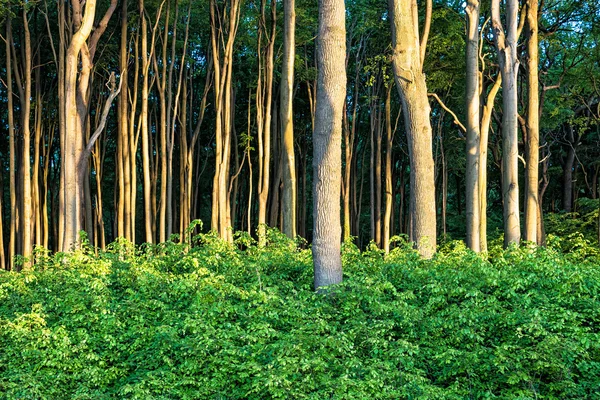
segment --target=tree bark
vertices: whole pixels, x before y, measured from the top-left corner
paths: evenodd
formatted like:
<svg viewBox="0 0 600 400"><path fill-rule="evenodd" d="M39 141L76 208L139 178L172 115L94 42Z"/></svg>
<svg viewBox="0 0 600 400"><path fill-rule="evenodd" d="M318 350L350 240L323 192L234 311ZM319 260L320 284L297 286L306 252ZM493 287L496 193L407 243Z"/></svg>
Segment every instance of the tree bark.
<svg viewBox="0 0 600 400"><path fill-rule="evenodd" d="M506 16L507 30L505 34L500 15L500 0L492 0L492 24L494 32L494 36L503 83L503 105L502 128L503 137L502 176L502 188L504 219L504 243L505 247L511 244L519 244L521 237L519 206L518 166L518 101L517 78L519 63L517 56L518 18L518 0L506 0Z"/></svg>
<svg viewBox="0 0 600 400"><path fill-rule="evenodd" d="M528 97L526 154L527 159L525 180L526 182L526 200L524 213L525 225L524 239L533 242L540 243L537 237L538 220L539 170L539 89L538 66L539 59L538 52L538 0L527 0L527 86L528 88L527 93Z"/></svg>
<svg viewBox="0 0 600 400"><path fill-rule="evenodd" d="M478 0L469 0L466 9L467 19L466 74L466 105L467 109L466 136L466 244L472 250L478 253L481 249L480 240L480 197L479 184L480 152L480 111L479 90L480 86L479 77L479 9L480 5Z"/></svg>
<svg viewBox="0 0 600 400"><path fill-rule="evenodd" d="M319 26L317 40L318 84L315 122L313 160L314 233L313 237L314 285L317 290L326 286L342 282L342 269L340 248L341 232L340 209L341 179L341 129L343 106L345 101L346 85L345 59L346 53L345 6L343 0L321 0L319 6Z"/></svg>
<svg viewBox="0 0 600 400"><path fill-rule="evenodd" d="M393 198L392 169L392 155L393 133L391 123L391 90L392 86L390 83L390 87L386 89L385 111L386 127L386 143L385 166L385 210L383 222L383 248L386 254L390 252L390 241L392 217Z"/></svg>
<svg viewBox="0 0 600 400"><path fill-rule="evenodd" d="M389 0L393 50L393 68L396 82L402 102L408 145L410 161L410 188L411 238L415 243L422 257L429 258L436 252L436 221L434 183L434 165L432 151L432 132L430 120L430 107L427 96L427 87L422 69L421 48L426 43L419 43L417 19L418 14L416 0Z"/></svg>
<svg viewBox="0 0 600 400"><path fill-rule="evenodd" d="M294 64L295 56L295 0L284 0L284 28L283 59L280 92L280 112L282 137L283 175L283 191L282 202L283 224L283 231L288 237L293 238L296 236L296 228L297 220L296 213L297 209L296 200L297 196L295 163L293 117Z"/></svg>

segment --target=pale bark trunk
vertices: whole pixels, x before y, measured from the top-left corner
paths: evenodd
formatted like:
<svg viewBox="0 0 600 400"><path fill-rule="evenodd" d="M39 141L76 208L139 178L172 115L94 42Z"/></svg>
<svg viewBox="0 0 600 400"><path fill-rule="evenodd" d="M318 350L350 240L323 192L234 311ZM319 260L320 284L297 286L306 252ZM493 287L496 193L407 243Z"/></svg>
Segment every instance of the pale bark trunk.
<svg viewBox="0 0 600 400"><path fill-rule="evenodd" d="M538 52L538 0L528 0L527 7L527 73L528 98L527 123L527 138L526 149L527 153L526 180L526 201L524 217L525 221L525 235L524 239L533 242L540 243L537 237L538 218L539 186L539 96L538 63L539 59Z"/></svg>
<svg viewBox="0 0 600 400"><path fill-rule="evenodd" d="M228 196L228 192L230 177L230 162L232 121L231 117L232 97L232 78L233 46L237 32L240 16L240 0L231 0L227 21L223 21L214 15L219 12L216 2L212 0L210 5L211 27L211 42L214 71L216 124L216 156L215 173L213 181L212 228L217 231L220 237L230 242L233 238L230 225L230 200ZM223 58L219 57L223 46ZM225 42L225 46L220 45Z"/></svg>
<svg viewBox="0 0 600 400"><path fill-rule="evenodd" d="M416 0L390 0L390 10L392 30L393 52L393 65L396 83L401 97L408 143L410 162L410 188L411 240L415 241L420 254L425 258L430 258L436 251L436 220L434 184L434 165L432 153L432 132L430 120L430 107L428 102L425 78L421 67L420 48L426 44L419 44L417 18L418 14Z"/></svg>
<svg viewBox="0 0 600 400"><path fill-rule="evenodd" d="M128 23L127 14L128 0L122 0L120 55L119 57L121 80L124 82L119 99L118 151L119 190L118 205L118 217L117 224L118 236L131 240L131 228L130 224L131 218L130 199L131 183L130 158L129 112L128 101L129 96L128 91L128 63L129 59L128 42Z"/></svg>
<svg viewBox="0 0 600 400"><path fill-rule="evenodd" d="M294 69L295 51L295 0L286 0L284 3L284 34L282 74L280 91L281 99L280 115L281 121L283 161L283 197L282 201L283 223L283 231L288 237L293 238L296 236L296 226L297 220L296 213L297 209L296 200L297 195L296 190L296 178L294 146L293 112Z"/></svg>
<svg viewBox="0 0 600 400"><path fill-rule="evenodd" d="M271 152L271 121L272 117L271 108L272 100L274 43L276 30L275 21L276 16L275 11L275 3L271 2L271 30L264 55L265 59L263 62L262 37L263 33L266 34L265 0L261 0L261 12L257 50L259 55L259 73L257 89L257 111L259 178L258 187L258 237L260 246L265 245L265 225L267 222L267 204L269 195ZM263 68L264 72L260 73Z"/></svg>
<svg viewBox="0 0 600 400"><path fill-rule="evenodd" d="M393 134L391 122L391 92L392 84L390 87L386 89L385 112L386 126L386 143L385 166L385 210L383 222L383 248L386 254L390 252L390 242L392 218L393 197L392 170L392 154Z"/></svg>
<svg viewBox="0 0 600 400"><path fill-rule="evenodd" d="M11 51L12 35L11 18L7 16L6 25L7 38L6 43L6 63L7 85L7 105L9 141L9 178L10 206L11 210L10 215L10 221L9 256L9 269L14 270L14 257L16 254L18 230L16 189L16 168L15 145L14 113L13 102L12 75L12 62Z"/></svg>
<svg viewBox="0 0 600 400"><path fill-rule="evenodd" d="M314 225L313 246L314 270L314 283L315 289L342 282L342 269L340 249L341 231L340 214L341 174L341 131L342 114L346 91L346 80L345 61L346 51L345 8L343 0L321 0L319 7L319 27L317 41L318 83L314 139L313 167Z"/></svg>
<svg viewBox="0 0 600 400"><path fill-rule="evenodd" d="M504 215L504 245L519 244L521 237L519 206L518 168L518 103L517 78L519 63L517 57L518 20L518 0L507 0L506 15L507 31L505 35L500 16L500 0L492 0L492 22L503 84L503 114L502 121L503 143L502 172L503 176L502 183L502 188Z"/></svg>
<svg viewBox="0 0 600 400"><path fill-rule="evenodd" d="M31 159L30 155L31 145L30 141L31 137L30 127L32 74L31 43L29 25L26 12L24 7L22 14L25 40L24 57L24 96L21 100L23 146L22 165L21 167L23 184L22 203L22 254L28 260L24 266L28 266L32 265L32 215L31 169L30 163Z"/></svg>
<svg viewBox="0 0 600 400"><path fill-rule="evenodd" d="M467 21L466 68L467 69L466 90L467 115L466 126L467 130L466 137L466 244L472 250L478 253L481 249L480 238L480 215L481 207L480 203L481 195L479 188L479 171L481 159L480 152L480 95L479 90L480 86L479 77L479 5L479 0L469 0L466 7Z"/></svg>

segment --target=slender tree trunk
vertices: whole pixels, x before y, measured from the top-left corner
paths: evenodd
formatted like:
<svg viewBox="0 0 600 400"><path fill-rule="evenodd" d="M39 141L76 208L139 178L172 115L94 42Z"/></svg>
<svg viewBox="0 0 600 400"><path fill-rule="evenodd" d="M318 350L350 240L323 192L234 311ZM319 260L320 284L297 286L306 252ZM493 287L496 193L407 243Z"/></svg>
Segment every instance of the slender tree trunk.
<svg viewBox="0 0 600 400"><path fill-rule="evenodd" d="M482 114L480 136L479 188L480 213L479 211L480 221L479 231L480 233L480 246L482 252L487 252L487 162L488 150L489 134L492 112L496 96L501 86L502 78L501 74L499 73L493 86L487 96L482 110Z"/></svg>
<svg viewBox="0 0 600 400"><path fill-rule="evenodd" d="M119 99L118 149L117 150L119 159L118 163L119 179L119 187L118 208L119 216L117 222L117 230L119 236L131 240L131 205L130 200L131 186L130 153L129 110L128 76L129 60L128 37L128 16L127 12L128 4L128 0L122 0L120 56L119 59L121 78L124 83Z"/></svg>
<svg viewBox="0 0 600 400"><path fill-rule="evenodd" d="M31 265L32 261L32 211L31 172L31 158L30 154L31 146L30 121L31 107L32 65L31 42L28 18L24 7L22 14L25 40L24 57L24 96L21 100L23 146L22 165L21 167L23 184L22 203L22 255L28 259L27 266Z"/></svg>
<svg viewBox="0 0 600 400"><path fill-rule="evenodd" d="M296 212L297 208L296 201L296 181L294 145L293 116L294 69L295 51L295 0L284 0L284 39L283 50L284 54L283 59L280 91L281 99L281 105L280 112L281 118L283 169L283 197L282 201L283 223L283 231L288 237L293 238L296 236L296 225L297 221Z"/></svg>
<svg viewBox="0 0 600 400"><path fill-rule="evenodd" d="M500 16L500 0L492 0L492 22L503 84L503 114L502 121L503 143L502 172L503 176L502 187L504 214L504 243L507 247L510 243L519 244L521 237L519 206L518 168L518 102L517 77L519 63L517 57L518 19L518 0L506 0L506 17L507 31L505 35Z"/></svg>
<svg viewBox="0 0 600 400"><path fill-rule="evenodd" d="M481 251L480 238L480 193L479 188L480 148L480 104L479 90L480 86L479 77L479 0L469 0L466 7L467 19L467 31L466 64L467 71L466 88L467 123L466 142L466 236L467 247L476 252Z"/></svg>
<svg viewBox="0 0 600 400"><path fill-rule="evenodd" d="M6 30L7 34L6 47L7 100L7 105L9 141L9 180L10 202L10 223L9 260L9 269L14 270L14 257L16 254L18 231L16 188L16 165L15 140L13 96L12 81L12 59L11 55L12 33L12 21L9 15L6 20Z"/></svg>
<svg viewBox="0 0 600 400"><path fill-rule="evenodd" d="M390 0L390 19L392 27L393 57L393 66L396 83L401 97L408 143L410 162L410 180L411 240L415 241L420 254L425 258L430 258L436 251L436 221L434 183L434 165L432 151L432 132L430 120L430 108L427 96L427 89L422 67L423 60L420 54L424 54L422 48L427 43L419 43L417 20L417 5L416 0Z"/></svg>
<svg viewBox="0 0 600 400"><path fill-rule="evenodd" d="M527 129L526 155L527 159L526 174L525 178L526 182L526 201L524 217L525 219L525 240L540 243L537 237L538 217L539 208L538 205L539 186L538 182L539 178L539 104L538 51L538 0L528 0L527 5L527 80L528 92Z"/></svg>
<svg viewBox="0 0 600 400"><path fill-rule="evenodd" d="M258 136L259 181L258 186L258 239L261 246L265 244L265 225L267 222L267 204L269 195L271 152L271 125L272 114L271 109L272 105L273 69L274 46L276 30L276 13L275 3L271 1L271 31L269 36L264 54L264 60L262 60L262 35L267 33L265 11L265 0L261 0L261 12L257 50L259 54L259 71L257 90L257 114ZM264 68L264 73L259 72Z"/></svg>
<svg viewBox="0 0 600 400"><path fill-rule="evenodd" d="M313 162L314 232L313 237L314 281L315 289L342 282L342 269L340 249L341 231L340 214L341 174L341 129L343 106L345 101L346 85L345 59L346 53L345 6L343 0L321 0L319 7L319 27L317 40L318 83L314 138Z"/></svg>
<svg viewBox="0 0 600 400"><path fill-rule="evenodd" d="M390 87L386 89L385 112L386 126L386 143L385 166L385 210L383 224L383 248L386 254L390 252L390 241L392 218L393 197L392 170L392 154L393 134L391 122L391 92L392 84Z"/></svg>

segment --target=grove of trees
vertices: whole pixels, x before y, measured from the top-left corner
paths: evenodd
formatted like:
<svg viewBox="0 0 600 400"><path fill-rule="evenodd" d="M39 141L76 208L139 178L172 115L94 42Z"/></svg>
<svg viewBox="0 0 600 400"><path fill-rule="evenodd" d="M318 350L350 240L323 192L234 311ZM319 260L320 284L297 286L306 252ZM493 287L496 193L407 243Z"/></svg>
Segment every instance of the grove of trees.
<svg viewBox="0 0 600 400"><path fill-rule="evenodd" d="M394 237L405 235L424 258L432 258L439 243L461 238L474 252L486 252L488 240L503 235L505 247L525 241L545 245L545 218L553 213L576 218L581 198L600 199L600 4L595 0L491 0L443 1L389 0L388 4L371 0L202 0L57 0L0 0L1 37L4 47L0 54L0 269L18 270L32 264L37 247L67 253L85 240L100 250L119 237L134 243L190 242L193 235L192 221L200 220L227 242L246 231L265 246L267 226L278 228L290 238L304 238L312 244L316 288L342 281L341 243L347 239L364 249L371 241L387 253L394 245Z"/></svg>

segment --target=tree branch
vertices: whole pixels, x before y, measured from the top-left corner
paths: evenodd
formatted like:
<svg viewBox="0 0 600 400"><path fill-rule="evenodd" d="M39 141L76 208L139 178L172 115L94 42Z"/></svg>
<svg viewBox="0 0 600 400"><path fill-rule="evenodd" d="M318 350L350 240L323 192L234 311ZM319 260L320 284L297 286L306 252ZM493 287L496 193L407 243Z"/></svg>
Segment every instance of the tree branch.
<svg viewBox="0 0 600 400"><path fill-rule="evenodd" d="M433 93L428 93L428 96L435 98L439 104L444 110L450 114L451 114L454 119L454 123L461 129L463 133L466 133L466 129L465 127L460 121L454 112L446 106L442 100L441 100L437 94ZM461 133L461 137L463 137L464 139L464 137Z"/></svg>

